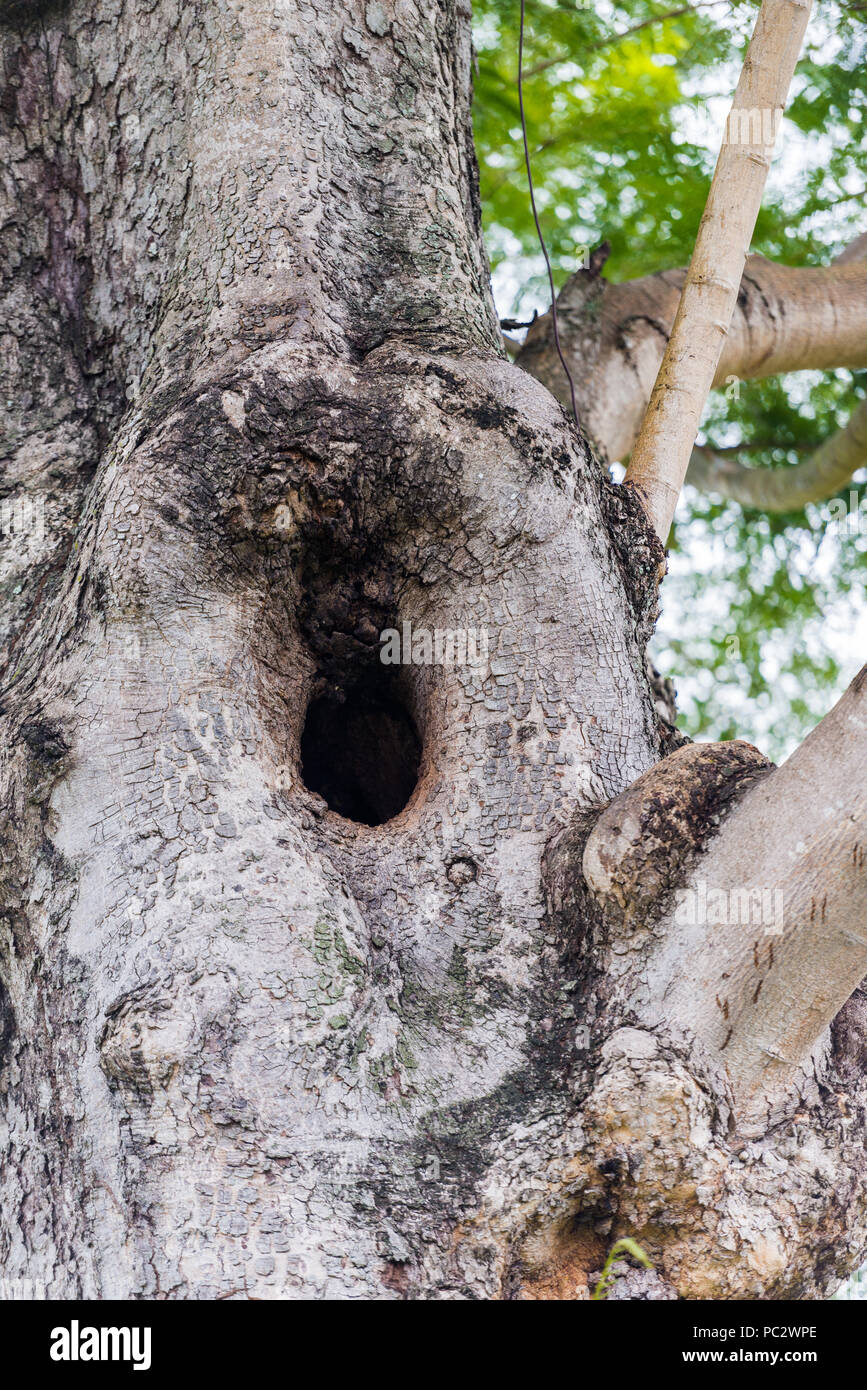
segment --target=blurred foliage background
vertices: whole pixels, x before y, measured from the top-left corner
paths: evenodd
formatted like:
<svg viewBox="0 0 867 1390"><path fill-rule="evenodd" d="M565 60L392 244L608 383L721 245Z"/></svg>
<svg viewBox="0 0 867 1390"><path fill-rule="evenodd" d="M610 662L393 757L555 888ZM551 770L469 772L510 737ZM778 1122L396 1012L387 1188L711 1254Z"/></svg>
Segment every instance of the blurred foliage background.
<svg viewBox="0 0 867 1390"><path fill-rule="evenodd" d="M643 0L526 0L525 103L537 198L558 288L582 260L583 251L607 238L612 249L604 274L616 281L688 263L757 4L710 0L688 5ZM686 488L670 539L671 558L653 655L659 667L676 680L683 728L701 738L747 737L779 760L824 714L867 656L867 608L862 597L867 551L867 501L860 472L834 506L824 502L789 515L767 516ZM813 12L752 248L785 264L824 265L867 226L865 136L867 101L867 0L827 1ZM519 0L473 0L477 57L475 123L485 227L500 316L524 318L548 307L547 284L530 211L522 151L516 86ZM799 373L763 382L743 382L711 397L699 441L733 450L754 466L789 467L846 421L858 396L867 392L867 373Z"/></svg>

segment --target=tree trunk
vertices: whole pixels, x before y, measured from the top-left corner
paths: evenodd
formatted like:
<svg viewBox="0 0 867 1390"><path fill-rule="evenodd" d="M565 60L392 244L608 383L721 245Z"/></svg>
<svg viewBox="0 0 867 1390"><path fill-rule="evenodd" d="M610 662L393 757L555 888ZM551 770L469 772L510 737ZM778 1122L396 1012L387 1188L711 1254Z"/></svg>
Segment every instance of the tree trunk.
<svg viewBox="0 0 867 1390"><path fill-rule="evenodd" d="M584 1297L615 1237L634 1235L655 1265L629 1275L632 1297L813 1297L853 1267L864 1250L862 1000L858 993L811 1048L810 1075L776 1091L768 1125L741 1111L718 1037L632 993L629 981L653 982L655 928L715 825L768 778L767 764L740 743L708 750L696 764L655 708L645 660L662 551L630 489L616 489L548 390L504 358L488 286L471 145L469 12L459 0L182 3L79 0L4 28L6 398L2 838L0 1251L6 1276L50 1297ZM584 848L601 808L663 769L664 871L614 910ZM386 632L401 636L401 662L383 662ZM437 661L436 632L457 634L455 652Z"/></svg>

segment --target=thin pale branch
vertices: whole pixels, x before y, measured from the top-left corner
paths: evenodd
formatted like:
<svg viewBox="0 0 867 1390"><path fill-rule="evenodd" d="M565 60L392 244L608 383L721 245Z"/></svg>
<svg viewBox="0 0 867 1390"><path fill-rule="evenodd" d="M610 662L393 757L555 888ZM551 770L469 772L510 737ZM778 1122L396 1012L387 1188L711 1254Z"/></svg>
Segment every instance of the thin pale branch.
<svg viewBox="0 0 867 1390"><path fill-rule="evenodd" d="M843 265L867 259L867 231L852 240L834 260L834 264Z"/></svg>
<svg viewBox="0 0 867 1390"><path fill-rule="evenodd" d="M740 78L675 322L627 472L627 480L635 487L660 538L665 541L687 468L707 396L712 386L737 299L746 258L769 169L774 142L810 14L810 0L763 0Z"/></svg>

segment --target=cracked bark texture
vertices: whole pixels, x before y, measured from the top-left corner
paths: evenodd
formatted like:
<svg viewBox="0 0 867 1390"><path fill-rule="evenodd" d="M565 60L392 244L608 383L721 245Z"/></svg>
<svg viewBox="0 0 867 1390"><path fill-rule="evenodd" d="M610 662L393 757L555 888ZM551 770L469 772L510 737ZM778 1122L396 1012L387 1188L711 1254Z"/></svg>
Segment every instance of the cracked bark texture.
<svg viewBox="0 0 867 1390"><path fill-rule="evenodd" d="M5 1276L50 1297L582 1298L617 1235L640 1238L656 1268L628 1274L619 1297L810 1297L855 1265L863 1250L863 1005L857 993L818 1054L812 1089L794 1090L766 1134L738 1136L731 1083L710 1041L638 1013L628 982L663 907L648 898L626 944L582 875L584 845L600 811L653 769L677 739L656 708L646 660L662 552L629 489L615 489L552 395L502 355L481 238L471 139L469 11L454 0L176 3L76 2L3 27L4 264L4 510L0 983L0 1248ZM303 782L300 743L308 704L383 686L422 739L419 779L406 809L383 825L341 818ZM402 624L489 632L486 664L382 666L377 634ZM679 872L745 788L721 758L670 830Z"/></svg>

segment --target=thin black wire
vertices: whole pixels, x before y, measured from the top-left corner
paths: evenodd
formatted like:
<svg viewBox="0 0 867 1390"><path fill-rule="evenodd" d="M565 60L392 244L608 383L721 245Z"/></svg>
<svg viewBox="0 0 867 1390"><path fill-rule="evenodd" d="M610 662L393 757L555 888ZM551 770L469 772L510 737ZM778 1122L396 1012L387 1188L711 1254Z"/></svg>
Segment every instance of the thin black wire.
<svg viewBox="0 0 867 1390"><path fill-rule="evenodd" d="M525 0L520 0L520 17L518 63L518 96L525 160L531 206L538 239L545 260L551 295L551 307L553 331L556 349L570 387L571 401L576 424L580 430L580 421L576 402L574 382L563 353L560 340L556 297L551 264L538 215L534 192L523 97L523 56L525 17Z"/></svg>

